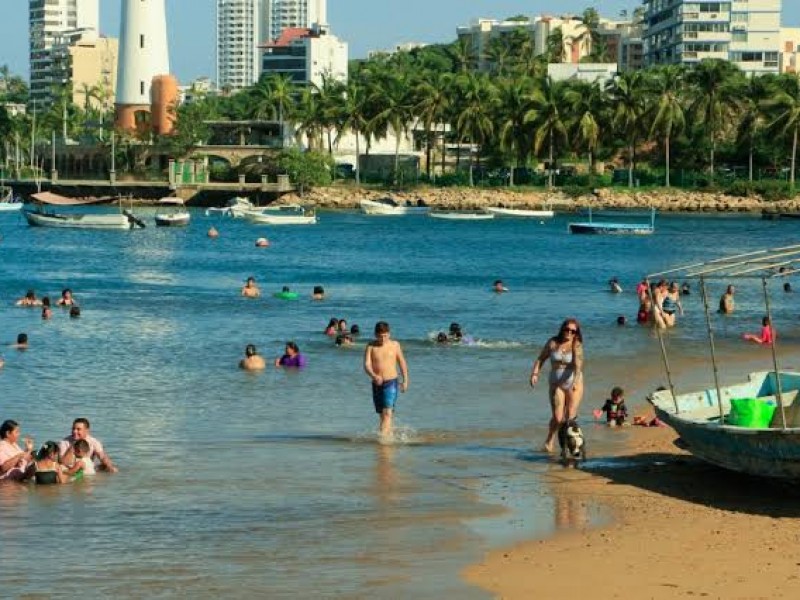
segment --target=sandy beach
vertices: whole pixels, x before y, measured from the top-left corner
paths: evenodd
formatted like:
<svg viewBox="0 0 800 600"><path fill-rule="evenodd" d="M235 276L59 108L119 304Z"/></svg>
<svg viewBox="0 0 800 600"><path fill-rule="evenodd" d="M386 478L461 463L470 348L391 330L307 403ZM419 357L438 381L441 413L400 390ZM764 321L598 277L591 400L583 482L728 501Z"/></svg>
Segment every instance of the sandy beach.
<svg viewBox="0 0 800 600"><path fill-rule="evenodd" d="M464 572L465 579L501 598L644 598L661 599L684 597L732 598L796 598L796 581L800 575L800 560L792 551L800 540L800 494L793 488L735 474L704 464L672 445L676 435L672 429L632 427L621 433L630 437L628 448L621 456L613 456L586 471L562 469L554 466L547 484L557 499L574 508L572 530L549 539L529 541L510 548L494 551ZM605 527L587 530L580 517L583 508L598 502L611 517Z"/></svg>

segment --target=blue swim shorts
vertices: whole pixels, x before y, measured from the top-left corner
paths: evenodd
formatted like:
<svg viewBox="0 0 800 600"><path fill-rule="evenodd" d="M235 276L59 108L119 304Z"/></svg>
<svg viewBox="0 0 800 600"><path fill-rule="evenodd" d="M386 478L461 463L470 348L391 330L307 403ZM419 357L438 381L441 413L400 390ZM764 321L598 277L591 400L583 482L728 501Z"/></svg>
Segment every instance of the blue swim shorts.
<svg viewBox="0 0 800 600"><path fill-rule="evenodd" d="M372 384L372 391L373 401L376 413L381 414L384 409L394 409L398 395L398 379L384 381L382 385Z"/></svg>

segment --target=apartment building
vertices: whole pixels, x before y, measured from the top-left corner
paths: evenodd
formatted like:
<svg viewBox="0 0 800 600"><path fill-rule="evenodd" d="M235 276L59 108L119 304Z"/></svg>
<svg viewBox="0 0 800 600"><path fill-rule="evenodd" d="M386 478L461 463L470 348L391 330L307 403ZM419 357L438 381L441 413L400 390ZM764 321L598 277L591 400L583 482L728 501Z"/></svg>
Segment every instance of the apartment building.
<svg viewBox="0 0 800 600"><path fill-rule="evenodd" d="M321 85L325 77L345 82L348 75L348 44L330 33L326 26L316 25L312 29L294 28L285 29L279 39L263 46L262 71L263 75L287 75L295 84L310 84Z"/></svg>
<svg viewBox="0 0 800 600"><path fill-rule="evenodd" d="M278 40L284 30L292 28L311 28L316 24L327 25L327 0L268 0L266 17L269 36L267 42L272 42Z"/></svg>
<svg viewBox="0 0 800 600"><path fill-rule="evenodd" d="M33 101L42 104L49 103L54 86L63 83L53 71L53 46L58 41L63 41L65 35L73 39L80 39L85 36L97 38L99 30L99 0L29 0L29 48L30 70L30 93Z"/></svg>
<svg viewBox="0 0 800 600"><path fill-rule="evenodd" d="M250 86L257 82L260 74L260 54L259 46L268 36L268 22L266 18L269 6L274 0L217 0L216 55L216 79L218 87L227 91L237 91Z"/></svg>
<svg viewBox="0 0 800 600"><path fill-rule="evenodd" d="M705 59L717 59L728 60L749 74L778 73L780 69L781 0L644 0L645 10L644 52L646 65L665 64L694 64Z"/></svg>
<svg viewBox="0 0 800 600"><path fill-rule="evenodd" d="M52 61L52 77L56 84L72 84L72 102L83 108L91 108L109 111L113 108L115 101L119 44L117 39L85 34L67 32L56 37L51 51Z"/></svg>

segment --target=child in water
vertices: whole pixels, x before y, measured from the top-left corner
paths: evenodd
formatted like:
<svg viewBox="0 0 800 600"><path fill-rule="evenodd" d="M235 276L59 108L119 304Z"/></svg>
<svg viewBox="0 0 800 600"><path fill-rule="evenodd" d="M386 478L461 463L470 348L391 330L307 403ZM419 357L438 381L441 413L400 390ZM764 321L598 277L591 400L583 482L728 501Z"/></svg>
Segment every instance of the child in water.
<svg viewBox="0 0 800 600"><path fill-rule="evenodd" d="M87 440L83 439L75 440L73 450L75 461L69 473L73 475L72 481L76 481L81 479L85 476L95 475L96 471L94 463L91 457L91 447Z"/></svg>
<svg viewBox="0 0 800 600"><path fill-rule="evenodd" d="M67 479L63 471L63 467L58 462L58 445L54 442L48 440L37 453L37 459L35 463L35 480L37 484L45 485L65 483Z"/></svg>
<svg viewBox="0 0 800 600"><path fill-rule="evenodd" d="M762 327L761 331L758 335L749 333L746 333L742 336L744 340L756 343L760 345L772 345L775 338L775 332L771 324L769 317L765 316L762 320Z"/></svg>
<svg viewBox="0 0 800 600"><path fill-rule="evenodd" d="M604 412L606 413L607 424L610 426L623 426L628 415L627 408L625 404L624 391L622 388L617 386L612 389L611 394L611 398L607 399L601 410L595 411L595 416L598 417Z"/></svg>

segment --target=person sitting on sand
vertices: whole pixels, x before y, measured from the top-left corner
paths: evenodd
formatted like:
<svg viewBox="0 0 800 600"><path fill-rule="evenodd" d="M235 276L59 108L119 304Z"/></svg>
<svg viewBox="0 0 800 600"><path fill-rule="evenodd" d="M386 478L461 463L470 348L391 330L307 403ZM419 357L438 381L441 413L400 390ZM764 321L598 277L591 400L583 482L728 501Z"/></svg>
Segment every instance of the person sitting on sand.
<svg viewBox="0 0 800 600"><path fill-rule="evenodd" d="M239 366L241 369L249 371L262 370L266 367L265 360L258 353L254 344L248 344L245 349L245 358L240 361Z"/></svg>
<svg viewBox="0 0 800 600"><path fill-rule="evenodd" d="M493 291L496 293L502 293L507 292L510 290L504 285L502 280L496 280L493 284Z"/></svg>
<svg viewBox="0 0 800 600"><path fill-rule="evenodd" d="M598 410L594 413L597 418L604 412L606 413L607 424L610 426L621 426L625 423L628 413L624 397L624 390L617 386L612 389L610 398L606 400L602 408Z"/></svg>
<svg viewBox="0 0 800 600"><path fill-rule="evenodd" d="M745 341L753 342L762 345L773 345L776 336L775 331L771 324L769 317L765 316L762 320L762 327L759 334L746 333L742 336Z"/></svg>
<svg viewBox="0 0 800 600"><path fill-rule="evenodd" d="M719 304L719 313L726 314L732 314L735 308L735 304L734 297L735 289L733 285L728 285L725 293L721 296Z"/></svg>
<svg viewBox="0 0 800 600"><path fill-rule="evenodd" d="M29 289L26 293L26 295L15 302L16 306L29 307L41 306L41 301L37 298L33 289Z"/></svg>
<svg viewBox="0 0 800 600"><path fill-rule="evenodd" d="M323 286L318 285L313 287L312 298L314 300L324 300L325 296L325 291Z"/></svg>
<svg viewBox="0 0 800 600"><path fill-rule="evenodd" d="M77 304L72 294L72 289L66 288L62 290L61 296L57 302L57 305L67 307L72 306Z"/></svg>
<svg viewBox="0 0 800 600"><path fill-rule="evenodd" d="M275 366L279 367L302 368L306 366L307 362L306 357L300 353L298 345L292 341L288 341L285 346L285 353L280 357L275 360Z"/></svg>
<svg viewBox="0 0 800 600"><path fill-rule="evenodd" d="M609 291L613 293L622 293L623 290L617 278L615 277L611 279L610 278L609 282Z"/></svg>
<svg viewBox="0 0 800 600"><path fill-rule="evenodd" d="M241 290L241 296L248 298L258 298L260 295L260 290L256 284L254 277L248 277L245 284Z"/></svg>

